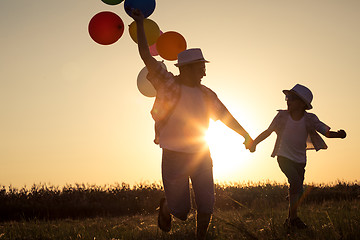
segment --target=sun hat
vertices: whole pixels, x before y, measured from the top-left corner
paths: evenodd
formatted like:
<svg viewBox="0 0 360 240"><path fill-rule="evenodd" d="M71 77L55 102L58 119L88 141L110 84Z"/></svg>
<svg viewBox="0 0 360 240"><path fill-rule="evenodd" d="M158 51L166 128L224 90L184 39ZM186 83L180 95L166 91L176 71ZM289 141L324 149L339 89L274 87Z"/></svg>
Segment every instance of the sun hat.
<svg viewBox="0 0 360 240"><path fill-rule="evenodd" d="M291 93L293 93L295 94L303 100L307 106L307 110L312 109L312 107L311 103L313 99L313 95L311 91L311 90L304 86L299 84L297 84L290 90L283 90L283 92L286 96L287 95Z"/></svg>
<svg viewBox="0 0 360 240"><path fill-rule="evenodd" d="M178 60L177 64L174 65L178 67L185 65L200 62L204 62L208 63L210 61L205 60L203 56L202 52L200 48L191 48L193 49L188 49L183 51L178 54Z"/></svg>

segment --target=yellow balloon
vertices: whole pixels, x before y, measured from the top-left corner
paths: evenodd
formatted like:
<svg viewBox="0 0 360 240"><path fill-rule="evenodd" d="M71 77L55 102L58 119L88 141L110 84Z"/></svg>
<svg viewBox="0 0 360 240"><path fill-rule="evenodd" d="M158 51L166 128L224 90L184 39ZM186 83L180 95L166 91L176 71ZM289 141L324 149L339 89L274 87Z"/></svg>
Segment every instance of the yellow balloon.
<svg viewBox="0 0 360 240"><path fill-rule="evenodd" d="M157 92L156 91L156 90L151 83L146 77L147 77L148 71L146 67L144 67L139 73L137 79L137 86L140 93L147 97L155 97ZM160 62L162 67L162 68L167 69L165 64L162 62Z"/></svg>
<svg viewBox="0 0 360 240"><path fill-rule="evenodd" d="M153 45L157 40L160 35L160 30L158 25L152 20L147 18L145 19L144 20L144 27L145 33L147 40L149 46ZM137 43L137 28L136 23L134 20L129 26L129 34L133 41Z"/></svg>

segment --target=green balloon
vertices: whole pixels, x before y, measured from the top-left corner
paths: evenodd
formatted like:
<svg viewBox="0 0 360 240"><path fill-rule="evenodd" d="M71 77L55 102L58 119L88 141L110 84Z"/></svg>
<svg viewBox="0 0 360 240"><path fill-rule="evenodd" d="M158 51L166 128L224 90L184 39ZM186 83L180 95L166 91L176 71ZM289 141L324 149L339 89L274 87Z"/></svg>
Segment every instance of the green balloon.
<svg viewBox="0 0 360 240"><path fill-rule="evenodd" d="M124 1L122 0L103 0L101 1L109 5L116 5Z"/></svg>

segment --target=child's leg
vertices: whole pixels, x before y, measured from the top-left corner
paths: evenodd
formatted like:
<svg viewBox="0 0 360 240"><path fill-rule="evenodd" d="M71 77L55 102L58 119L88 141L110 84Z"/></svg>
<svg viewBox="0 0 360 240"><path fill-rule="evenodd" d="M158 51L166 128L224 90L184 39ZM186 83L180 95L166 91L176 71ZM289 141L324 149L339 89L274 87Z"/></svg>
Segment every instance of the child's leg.
<svg viewBox="0 0 360 240"><path fill-rule="evenodd" d="M290 194L289 199L289 217L290 219L294 219L298 217L297 215L297 211L299 204L299 198L300 200L299 194Z"/></svg>
<svg viewBox="0 0 360 240"><path fill-rule="evenodd" d="M281 156L278 156L278 162L279 166L283 173L287 176L289 184L290 184L289 191L289 219L293 219L297 218L297 210L299 205L299 201L303 191L303 185L305 169L305 164L295 163L297 162L291 161L291 160Z"/></svg>

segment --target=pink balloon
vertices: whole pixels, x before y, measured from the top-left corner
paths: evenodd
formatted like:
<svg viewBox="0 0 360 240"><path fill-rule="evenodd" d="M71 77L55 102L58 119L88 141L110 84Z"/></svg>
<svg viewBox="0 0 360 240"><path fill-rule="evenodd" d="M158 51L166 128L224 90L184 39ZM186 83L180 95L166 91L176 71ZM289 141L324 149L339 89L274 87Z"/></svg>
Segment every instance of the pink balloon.
<svg viewBox="0 0 360 240"><path fill-rule="evenodd" d="M152 56L156 56L159 55L156 48L156 43L152 44L154 45L149 46L150 53Z"/></svg>
<svg viewBox="0 0 360 240"><path fill-rule="evenodd" d="M156 41L153 45L149 46L150 54L153 56L158 56L159 54L156 47ZM160 35L164 34L163 33L160 29Z"/></svg>

